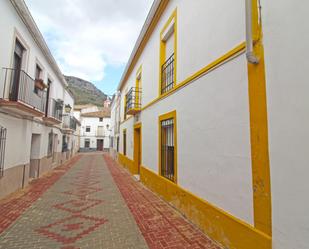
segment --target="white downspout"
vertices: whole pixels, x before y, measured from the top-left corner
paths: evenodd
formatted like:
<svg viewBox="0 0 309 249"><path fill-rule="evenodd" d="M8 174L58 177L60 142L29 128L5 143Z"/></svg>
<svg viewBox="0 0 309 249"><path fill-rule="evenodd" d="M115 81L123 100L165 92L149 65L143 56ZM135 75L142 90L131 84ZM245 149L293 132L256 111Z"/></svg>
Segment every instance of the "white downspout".
<svg viewBox="0 0 309 249"><path fill-rule="evenodd" d="M253 48L252 28L252 0L245 0L246 2L246 53L247 61L250 63L254 64L258 64L259 62L259 60L254 53Z"/></svg>

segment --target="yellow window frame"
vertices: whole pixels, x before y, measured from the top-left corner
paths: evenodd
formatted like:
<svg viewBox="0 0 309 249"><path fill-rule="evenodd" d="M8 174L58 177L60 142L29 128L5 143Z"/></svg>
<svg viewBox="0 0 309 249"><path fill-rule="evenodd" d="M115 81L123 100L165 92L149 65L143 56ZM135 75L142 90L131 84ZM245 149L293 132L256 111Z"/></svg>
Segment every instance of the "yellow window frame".
<svg viewBox="0 0 309 249"><path fill-rule="evenodd" d="M142 64L138 69L136 73L136 81L135 86L137 91L136 94L136 101L142 102L141 101L141 96L139 96L140 94L139 88L141 88L142 80ZM142 103L138 103L136 104L141 104ZM139 105L135 105L137 106Z"/></svg>
<svg viewBox="0 0 309 249"><path fill-rule="evenodd" d="M122 151L124 156L128 155L127 154L127 129L123 129L123 142L122 146L123 144L122 148L123 146L122 150L124 151Z"/></svg>
<svg viewBox="0 0 309 249"><path fill-rule="evenodd" d="M176 78L177 70L177 7L172 13L171 15L163 27L163 28L160 33L160 51L159 70L159 96L165 95L166 94L173 89L176 85L176 81L177 77ZM161 69L166 60L166 41L163 40L163 35L173 20L174 20L174 85L172 89L164 93L161 92L162 86L161 81L162 73Z"/></svg>
<svg viewBox="0 0 309 249"><path fill-rule="evenodd" d="M127 102L126 104L127 100L127 97L125 93L124 98L124 117L123 115L124 121L125 121L127 117Z"/></svg>
<svg viewBox="0 0 309 249"><path fill-rule="evenodd" d="M177 157L178 159L177 153L178 149L177 148L177 117L176 110L175 110L159 116L158 121L159 130L158 137L159 145L158 143L159 164L158 162L159 168L159 175L162 176L161 167L161 161L162 157L161 152L161 133L162 131L161 126L161 122L165 120L172 119L173 119L174 131L174 177L173 182L177 184L178 169L177 168L178 162Z"/></svg>

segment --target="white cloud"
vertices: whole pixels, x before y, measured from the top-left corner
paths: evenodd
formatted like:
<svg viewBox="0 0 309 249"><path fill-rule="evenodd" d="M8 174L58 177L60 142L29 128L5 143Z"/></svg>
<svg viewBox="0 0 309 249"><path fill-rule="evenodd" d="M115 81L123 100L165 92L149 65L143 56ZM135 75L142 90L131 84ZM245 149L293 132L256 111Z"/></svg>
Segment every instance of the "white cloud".
<svg viewBox="0 0 309 249"><path fill-rule="evenodd" d="M126 63L151 5L152 0L55 0L51 1L33 0L25 0L38 26L45 37L60 67L65 74L72 75L92 81L101 81L104 77L104 69L107 64L122 64Z"/></svg>

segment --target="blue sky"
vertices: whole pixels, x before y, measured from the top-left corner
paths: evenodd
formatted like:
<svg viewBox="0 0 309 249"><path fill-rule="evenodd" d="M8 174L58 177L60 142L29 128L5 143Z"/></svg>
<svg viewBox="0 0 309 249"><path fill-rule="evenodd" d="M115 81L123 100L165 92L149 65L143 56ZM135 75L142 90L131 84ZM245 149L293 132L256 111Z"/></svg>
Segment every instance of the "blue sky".
<svg viewBox="0 0 309 249"><path fill-rule="evenodd" d="M94 81L93 83L98 87L104 92L107 94L112 95L116 90L121 77L125 67L125 64L121 64L119 65L107 65L105 68L105 77L100 81Z"/></svg>
<svg viewBox="0 0 309 249"><path fill-rule="evenodd" d="M60 68L64 74L78 77L92 82L105 93L110 95L115 92L120 79L136 40L150 8L153 0L59 0L48 1L36 0L25 0L28 7L32 15L43 35Z"/></svg>

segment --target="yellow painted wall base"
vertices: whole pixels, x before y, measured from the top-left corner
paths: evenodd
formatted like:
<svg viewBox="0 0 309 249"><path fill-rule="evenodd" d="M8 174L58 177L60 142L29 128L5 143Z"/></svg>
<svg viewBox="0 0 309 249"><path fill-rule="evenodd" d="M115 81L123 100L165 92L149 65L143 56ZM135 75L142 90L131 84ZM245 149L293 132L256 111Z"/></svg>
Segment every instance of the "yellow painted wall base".
<svg viewBox="0 0 309 249"><path fill-rule="evenodd" d="M187 191L170 181L144 167L141 167L140 175L142 183L144 184L153 191L157 193L164 199L179 210L189 219L206 233L211 238L227 248L232 249L271 249L271 237L250 226L211 204Z"/></svg>
<svg viewBox="0 0 309 249"><path fill-rule="evenodd" d="M138 170L134 163L134 161L132 160L120 153L118 153L118 160L119 164L120 164L129 170L131 174L137 174L138 172Z"/></svg>

